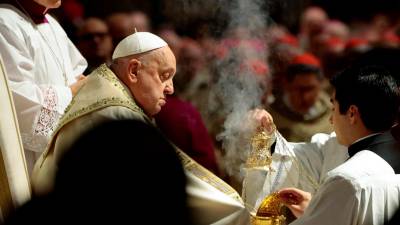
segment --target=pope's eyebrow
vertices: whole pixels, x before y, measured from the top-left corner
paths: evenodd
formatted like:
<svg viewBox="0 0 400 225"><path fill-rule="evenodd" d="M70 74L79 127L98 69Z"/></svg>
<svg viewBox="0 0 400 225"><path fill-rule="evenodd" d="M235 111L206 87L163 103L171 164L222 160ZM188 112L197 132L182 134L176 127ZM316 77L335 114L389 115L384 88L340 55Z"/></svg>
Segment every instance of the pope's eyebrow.
<svg viewBox="0 0 400 225"><path fill-rule="evenodd" d="M164 72L165 73L170 73L172 75L174 72L175 71L174 68L170 67L171 68L167 68Z"/></svg>

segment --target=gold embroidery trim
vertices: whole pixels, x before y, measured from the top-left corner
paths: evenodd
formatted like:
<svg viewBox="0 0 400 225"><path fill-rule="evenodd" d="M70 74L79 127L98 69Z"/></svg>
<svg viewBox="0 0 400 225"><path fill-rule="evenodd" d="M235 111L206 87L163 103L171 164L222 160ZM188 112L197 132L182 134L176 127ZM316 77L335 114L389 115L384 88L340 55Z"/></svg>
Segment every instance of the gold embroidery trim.
<svg viewBox="0 0 400 225"><path fill-rule="evenodd" d="M8 180L8 177L5 168L5 166L2 154L0 154L0 186L1 184L0 193L0 207L4 218L11 214L14 210L13 200L12 199L10 187ZM0 152L2 151L0 147Z"/></svg>
<svg viewBox="0 0 400 225"><path fill-rule="evenodd" d="M218 177L203 167L188 156L183 152L180 150L176 148L176 151L179 158L180 158L184 168L200 179L214 187L225 194L231 197L242 204L244 204L241 198L237 192L230 186L228 185Z"/></svg>
<svg viewBox="0 0 400 225"><path fill-rule="evenodd" d="M44 154L44 158L49 154L52 144L53 146L54 139L61 128L68 123L77 118L91 112L110 106L122 106L130 109L133 111L138 112L142 115L149 121L151 121L144 113L142 109L138 106L136 104L132 97L128 94L126 90L122 85L119 80L108 68L105 64L103 64L95 70L92 75L97 77L97 75L101 78L108 80L111 85L119 90L123 92L125 99L118 97L109 97L101 99L90 105L79 109L71 113L69 113L72 107L76 102L77 95L73 97L70 103L65 110L64 116L60 119L57 127L53 133L51 141L48 145ZM44 159L42 163L43 165Z"/></svg>
<svg viewBox="0 0 400 225"><path fill-rule="evenodd" d="M138 106L127 100L124 100L120 98L116 97L108 97L110 98L105 98L98 101L88 106L82 108L74 112L69 114L65 117L63 117L59 124L57 131L66 124L78 117L86 114L90 112L95 111L102 108L110 106L123 106L128 108L134 111L140 111ZM72 105L75 102L71 102Z"/></svg>
<svg viewBox="0 0 400 225"><path fill-rule="evenodd" d="M116 87L121 91L122 91L126 98L131 99L133 98L131 96L122 85L120 81L114 74L106 65L107 64L102 64L97 70L98 73L97 74L109 81L112 85ZM143 112L142 109L139 108L140 111Z"/></svg>
<svg viewBox="0 0 400 225"><path fill-rule="evenodd" d="M93 104L89 105L67 115L62 117L57 128L53 134L55 137L59 130L66 124L79 117L91 112L105 107L112 106L123 106L128 108L133 111L138 112L146 118L150 123L151 121L139 106L137 106L133 99L122 85L119 80L109 69L105 64L102 64L96 71L93 75L97 75L109 81L110 84L115 87L122 91L127 100L117 97L110 97L99 100ZM176 151L185 169L189 171L194 175L217 189L243 204L242 200L238 193L231 187L219 178L197 163L184 153L178 149ZM68 113L76 101L75 96L69 105L64 112ZM53 143L54 142L50 143L45 156L49 153L50 148Z"/></svg>
<svg viewBox="0 0 400 225"><path fill-rule="evenodd" d="M53 136L52 140L49 144L44 155L45 158L48 155L52 145L53 145L54 139L57 135L57 134L62 127L73 120L79 117L89 113L109 106L121 106L126 107L132 110L133 111L138 112L139 108L136 104L132 104L132 102L115 97L109 97L111 98L107 98L97 101L97 102L86 107L84 107L74 112L69 114L65 117L62 117L57 128L53 134ZM71 101L71 104L75 103Z"/></svg>
<svg viewBox="0 0 400 225"><path fill-rule="evenodd" d="M110 97L102 99L86 107L80 109L72 113L65 117L62 117L56 130L57 131L67 123L76 117L83 115L93 110L97 110L103 107L112 106L124 106L135 111L140 113L147 117L141 108L137 106L135 102L122 85L119 80L110 70L105 64L100 65L93 74L105 79L114 87L118 88L123 94L126 98L126 100L118 97ZM66 109L65 113L69 112L71 108L76 101L75 96L71 101L71 102Z"/></svg>

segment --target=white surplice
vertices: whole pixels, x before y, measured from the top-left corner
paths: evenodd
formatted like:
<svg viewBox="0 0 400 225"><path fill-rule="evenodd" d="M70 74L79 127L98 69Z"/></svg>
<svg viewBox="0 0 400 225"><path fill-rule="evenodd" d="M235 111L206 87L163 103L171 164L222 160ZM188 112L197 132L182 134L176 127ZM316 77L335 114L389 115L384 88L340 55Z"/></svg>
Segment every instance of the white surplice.
<svg viewBox="0 0 400 225"><path fill-rule="evenodd" d="M75 77L83 73L88 64L67 36L65 32L55 19L46 14L47 23L34 24L30 18L12 5L0 4L0 53L4 62L14 100L24 147L28 170L31 170L36 159L45 148L53 131L60 117L71 100L72 96L69 86L76 81Z"/></svg>
<svg viewBox="0 0 400 225"><path fill-rule="evenodd" d="M295 187L313 193L313 198L305 213L291 224L296 225L317 225L321 224L328 225L381 225L392 216L399 206L400 196L400 175L396 175L392 167L383 159L372 151L364 150L349 158L347 148L339 144L334 133L329 135L319 134L313 136L311 143L288 143L279 134L276 142L275 151L273 155L272 172L265 170L248 170L244 185L244 201L257 209L262 200L269 194L284 187Z"/></svg>
<svg viewBox="0 0 400 225"><path fill-rule="evenodd" d="M248 169L244 182L243 200L255 210L259 206L263 199L271 193L285 187L295 187L313 193L317 190L328 172L342 163L348 158L347 148L337 142L335 133L327 134L320 133L313 136L310 143L294 143L288 142L277 132L278 137L276 141L275 150L272 156L273 160L271 167L272 173L266 169Z"/></svg>
<svg viewBox="0 0 400 225"><path fill-rule="evenodd" d="M344 163L331 171L327 173L325 180L323 184L314 196L308 207L303 215L292 223L294 225L317 225L321 224L328 225L334 225L338 224L345 225L381 225L390 219L399 207L400 189L400 175L396 175L390 165L380 157L371 151L361 151Z"/></svg>

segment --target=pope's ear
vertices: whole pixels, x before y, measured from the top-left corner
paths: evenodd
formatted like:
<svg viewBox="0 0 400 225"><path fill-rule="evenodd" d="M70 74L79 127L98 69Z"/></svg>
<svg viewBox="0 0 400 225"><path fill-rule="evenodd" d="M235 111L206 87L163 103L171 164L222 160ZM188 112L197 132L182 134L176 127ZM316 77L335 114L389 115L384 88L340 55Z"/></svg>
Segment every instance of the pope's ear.
<svg viewBox="0 0 400 225"><path fill-rule="evenodd" d="M128 80L131 82L137 82L137 74L139 70L141 63L139 60L135 59L131 59L128 64L127 72L128 74Z"/></svg>

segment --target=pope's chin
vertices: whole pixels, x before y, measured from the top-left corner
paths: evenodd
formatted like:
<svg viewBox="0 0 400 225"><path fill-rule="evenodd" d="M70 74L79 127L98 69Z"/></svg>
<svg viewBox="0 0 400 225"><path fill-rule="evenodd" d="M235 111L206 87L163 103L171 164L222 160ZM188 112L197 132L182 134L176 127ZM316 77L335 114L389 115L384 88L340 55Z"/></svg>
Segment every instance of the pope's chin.
<svg viewBox="0 0 400 225"><path fill-rule="evenodd" d="M153 117L158 114L161 110L162 106L160 105L155 106L157 107L153 107L155 108L147 113L146 114L151 117Z"/></svg>

